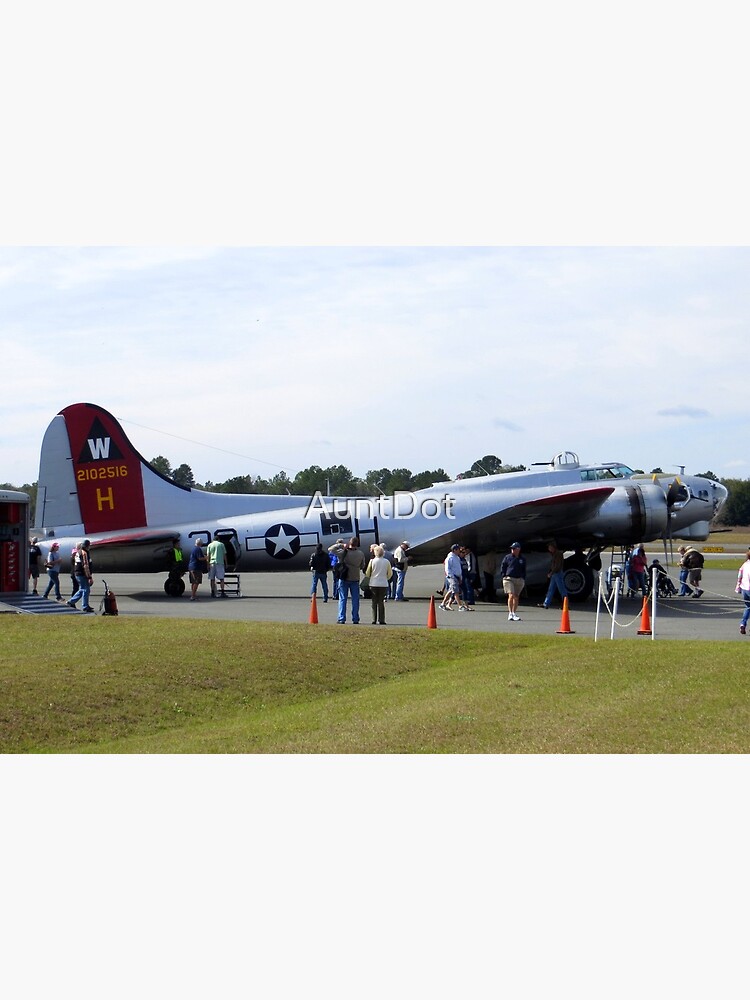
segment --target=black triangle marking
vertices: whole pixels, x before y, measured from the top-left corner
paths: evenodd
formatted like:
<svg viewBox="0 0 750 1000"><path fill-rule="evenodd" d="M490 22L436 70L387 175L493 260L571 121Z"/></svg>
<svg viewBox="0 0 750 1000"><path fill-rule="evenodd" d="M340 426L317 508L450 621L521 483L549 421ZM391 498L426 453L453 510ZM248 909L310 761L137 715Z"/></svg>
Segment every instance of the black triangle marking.
<svg viewBox="0 0 750 1000"><path fill-rule="evenodd" d="M89 463L95 461L123 459L123 454L99 418L95 418L83 446L78 462L80 464ZM106 441L110 442L107 448Z"/></svg>

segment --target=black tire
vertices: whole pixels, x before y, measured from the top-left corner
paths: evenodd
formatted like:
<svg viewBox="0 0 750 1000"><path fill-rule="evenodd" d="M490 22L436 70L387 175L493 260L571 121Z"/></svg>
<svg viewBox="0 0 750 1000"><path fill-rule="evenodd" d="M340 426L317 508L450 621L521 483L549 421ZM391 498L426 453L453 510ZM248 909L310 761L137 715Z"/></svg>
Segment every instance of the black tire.
<svg viewBox="0 0 750 1000"><path fill-rule="evenodd" d="M185 581L181 578L177 579L167 578L164 583L164 590L167 595L171 597L179 597L185 592Z"/></svg>
<svg viewBox="0 0 750 1000"><path fill-rule="evenodd" d="M564 580L570 603L579 603L585 601L592 593L594 586L594 572L588 565L582 565L577 561L572 565L567 559L564 564Z"/></svg>

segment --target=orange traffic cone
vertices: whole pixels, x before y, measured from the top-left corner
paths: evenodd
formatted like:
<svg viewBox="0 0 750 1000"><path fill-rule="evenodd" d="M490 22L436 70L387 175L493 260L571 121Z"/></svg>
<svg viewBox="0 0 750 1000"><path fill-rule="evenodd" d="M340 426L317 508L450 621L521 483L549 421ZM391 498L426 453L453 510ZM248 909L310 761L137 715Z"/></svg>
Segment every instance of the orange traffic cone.
<svg viewBox="0 0 750 1000"><path fill-rule="evenodd" d="M573 630L571 630L570 625L568 603L568 597L566 596L563 600L563 604L560 627L557 631L557 634L574 634Z"/></svg>
<svg viewBox="0 0 750 1000"><path fill-rule="evenodd" d="M436 629L437 625L435 605L434 596L431 596L430 601L427 624L427 629Z"/></svg>
<svg viewBox="0 0 750 1000"><path fill-rule="evenodd" d="M650 622L650 619L648 607L648 598L644 596L643 601L641 620L641 626L637 634L640 635L651 635L652 633Z"/></svg>
<svg viewBox="0 0 750 1000"><path fill-rule="evenodd" d="M311 603L309 619L309 624L318 624L318 616L317 609L316 596L314 593L311 598Z"/></svg>

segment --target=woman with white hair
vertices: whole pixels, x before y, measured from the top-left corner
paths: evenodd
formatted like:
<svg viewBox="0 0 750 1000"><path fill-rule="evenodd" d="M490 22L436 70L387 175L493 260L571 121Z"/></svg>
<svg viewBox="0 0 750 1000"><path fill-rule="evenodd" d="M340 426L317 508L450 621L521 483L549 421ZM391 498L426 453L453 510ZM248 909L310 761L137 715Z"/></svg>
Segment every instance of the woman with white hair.
<svg viewBox="0 0 750 1000"><path fill-rule="evenodd" d="M203 548L204 542L202 538L197 538L189 559L188 567L191 586L191 594L190 601L198 601L197 591L199 586L202 582L204 574L208 572L208 560Z"/></svg>
<svg viewBox="0 0 750 1000"><path fill-rule="evenodd" d="M365 571L365 575L369 581L372 609L372 624L385 625L385 598L393 571L390 562L384 556L384 549L382 545L377 544L372 547L373 556Z"/></svg>

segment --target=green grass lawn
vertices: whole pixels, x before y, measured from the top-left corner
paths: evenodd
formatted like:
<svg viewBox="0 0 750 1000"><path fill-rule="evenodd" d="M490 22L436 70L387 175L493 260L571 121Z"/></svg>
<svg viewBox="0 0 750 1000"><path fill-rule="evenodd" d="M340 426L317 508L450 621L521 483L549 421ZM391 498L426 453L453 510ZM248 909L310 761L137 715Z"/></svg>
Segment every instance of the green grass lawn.
<svg viewBox="0 0 750 1000"><path fill-rule="evenodd" d="M732 571L736 574L745 558L744 553L731 557L713 558L709 561L707 560L704 568L708 570L725 570ZM675 567L675 574L677 571L677 567Z"/></svg>
<svg viewBox="0 0 750 1000"><path fill-rule="evenodd" d="M73 752L120 753L745 753L750 752L750 686L746 657L734 643L626 640L595 642L576 636L502 636L484 633L235 622L184 623L169 619L4 617L0 625L0 750L5 753Z"/></svg>

